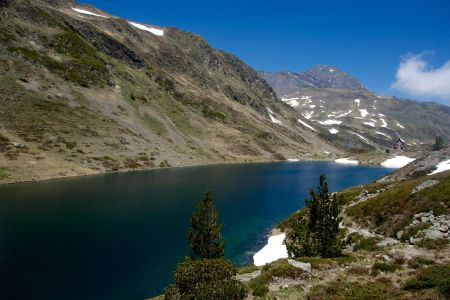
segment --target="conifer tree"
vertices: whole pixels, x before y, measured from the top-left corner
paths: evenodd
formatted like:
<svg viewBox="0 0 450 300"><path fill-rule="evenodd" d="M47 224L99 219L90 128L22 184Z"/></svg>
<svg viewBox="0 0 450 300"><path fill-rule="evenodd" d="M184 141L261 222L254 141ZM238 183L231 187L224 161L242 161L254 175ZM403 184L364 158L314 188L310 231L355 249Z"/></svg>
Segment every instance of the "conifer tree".
<svg viewBox="0 0 450 300"><path fill-rule="evenodd" d="M192 258L196 259L201 258L211 259L222 258L224 255L225 242L222 238L221 234L222 224L218 223L218 213L214 206L212 194L208 190L200 202L196 210L193 214L191 220L191 228L188 233L188 240Z"/></svg>
<svg viewBox="0 0 450 300"><path fill-rule="evenodd" d="M341 255L341 242L338 237L340 217L339 216L340 211L339 200L335 194L330 194L325 176L321 175L319 181L319 185L316 192L312 187L310 190L310 199L306 199L306 208L297 216L288 232L286 243L288 251L291 257L310 256L335 257Z"/></svg>
<svg viewBox="0 0 450 300"><path fill-rule="evenodd" d="M436 136L435 143L433 147L433 151L438 151L444 148L444 144L443 140L441 136Z"/></svg>

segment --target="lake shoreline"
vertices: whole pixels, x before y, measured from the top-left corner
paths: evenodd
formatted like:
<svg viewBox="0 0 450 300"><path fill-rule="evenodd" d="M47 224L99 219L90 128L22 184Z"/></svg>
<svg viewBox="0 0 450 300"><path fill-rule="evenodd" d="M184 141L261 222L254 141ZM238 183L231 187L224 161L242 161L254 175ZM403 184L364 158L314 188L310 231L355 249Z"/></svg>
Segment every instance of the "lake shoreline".
<svg viewBox="0 0 450 300"><path fill-rule="evenodd" d="M47 177L43 178L20 179L8 181L8 177L4 181L0 181L0 186L5 185L11 185L25 183L30 183L48 181L62 179L67 179L93 176L111 174L116 174L147 171L156 170L173 169L186 168L208 166L235 165L239 165L273 163L286 163L323 161L324 162L334 162L337 160L334 158L327 159L313 158L304 158L293 161L288 159L284 160L267 160L243 161L215 162L209 162L189 164L181 164L176 166L164 167L148 168L130 169L126 169L115 171L103 171L84 174L56 175L55 176L51 175ZM381 166L381 162L379 163L368 163L359 161L359 166Z"/></svg>

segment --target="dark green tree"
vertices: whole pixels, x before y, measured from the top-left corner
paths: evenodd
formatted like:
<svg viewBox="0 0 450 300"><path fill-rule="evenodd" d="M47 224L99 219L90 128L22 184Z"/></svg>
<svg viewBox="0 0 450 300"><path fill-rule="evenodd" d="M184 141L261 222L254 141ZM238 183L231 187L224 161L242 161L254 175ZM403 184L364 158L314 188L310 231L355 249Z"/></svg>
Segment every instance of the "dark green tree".
<svg viewBox="0 0 450 300"><path fill-rule="evenodd" d="M435 143L433 147L433 151L439 151L444 148L445 145L444 144L443 140L441 136L436 136Z"/></svg>
<svg viewBox="0 0 450 300"><path fill-rule="evenodd" d="M199 299L212 300L217 300L226 299L235 300L244 298L246 294L243 284L234 278L236 274L236 269L229 261L224 259L224 252L225 242L221 236L221 232L222 224L218 224L218 214L213 204L213 199L211 193L207 191L199 204L191 219L192 227L189 231L188 236L191 253L191 257L186 257L184 262L178 264L177 269L174 273L175 283L167 287L165 291L165 299L170 300L195 300Z"/></svg>
<svg viewBox="0 0 450 300"><path fill-rule="evenodd" d="M319 185L316 190L310 188L310 198L306 200L306 207L297 215L288 231L286 242L287 249L291 257L309 256L335 257L341 255L342 244L338 236L340 219L340 201L336 194L329 193L328 185L325 176L321 175L319 181Z"/></svg>
<svg viewBox="0 0 450 300"><path fill-rule="evenodd" d="M222 238L221 234L222 224L218 223L218 213L214 206L212 194L208 190L198 205L197 209L193 214L191 220L191 228L188 233L188 240L192 258L196 259L201 258L211 259L222 258L224 255L225 242Z"/></svg>

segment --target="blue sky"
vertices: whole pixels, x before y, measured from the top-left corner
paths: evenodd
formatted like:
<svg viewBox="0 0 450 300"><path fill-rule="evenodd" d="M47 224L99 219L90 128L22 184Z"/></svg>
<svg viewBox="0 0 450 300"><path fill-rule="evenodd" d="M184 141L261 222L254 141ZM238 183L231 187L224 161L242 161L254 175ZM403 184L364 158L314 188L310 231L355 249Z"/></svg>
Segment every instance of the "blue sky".
<svg viewBox="0 0 450 300"><path fill-rule="evenodd" d="M122 1L84 0L83 3L89 3L112 14L136 21L163 26L171 26L196 33L206 38L212 46L231 52L256 69L273 71L282 70L302 71L316 64L327 64L336 66L360 79L364 85L380 94L391 94L419 99L432 100L449 103L446 94L431 95L427 91L435 87L426 87L418 91L412 88L423 77L407 74L404 80L409 81L392 89L402 56L409 54L432 53L420 58L430 64L422 70L426 75L433 68L438 69L450 60L450 1L438 0L418 1L386 0L368 1L363 0L319 1L221 1L160 1L132 0ZM448 71L439 77L443 85L449 80ZM431 76L429 81L436 81Z"/></svg>

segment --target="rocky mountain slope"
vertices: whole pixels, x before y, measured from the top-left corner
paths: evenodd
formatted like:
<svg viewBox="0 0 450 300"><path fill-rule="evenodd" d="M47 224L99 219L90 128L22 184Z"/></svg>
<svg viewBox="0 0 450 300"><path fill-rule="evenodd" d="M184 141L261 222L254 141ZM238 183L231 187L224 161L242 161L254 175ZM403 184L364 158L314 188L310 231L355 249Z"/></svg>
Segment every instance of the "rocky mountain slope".
<svg viewBox="0 0 450 300"><path fill-rule="evenodd" d="M433 103L426 103L408 100L401 100L394 97L379 96L364 88L357 80L333 67L325 66L314 67L314 73L319 73L313 78L323 78L320 83L309 86L302 81L294 80L295 76L312 73L310 71L297 74L286 72L274 73L269 76L265 73L259 73L270 82L281 99L299 112L308 122L304 125L317 132L324 138L337 146L355 153L389 149L400 138L404 140L408 149L418 153L425 149L423 145L432 144L437 135L442 136L446 141L450 141L450 107ZM340 75L335 77L335 73Z"/></svg>
<svg viewBox="0 0 450 300"><path fill-rule="evenodd" d="M200 36L177 29L139 24L110 15L91 6L79 5L72 1L49 0L45 1L3 0L0 5L0 181L5 182L99 173L99 172L212 163L323 158L325 151L339 155L339 150L299 123L298 119L305 121L293 108L278 99L274 91L255 71L233 55L213 48Z"/></svg>
<svg viewBox="0 0 450 300"><path fill-rule="evenodd" d="M339 69L333 66L317 65L310 69L299 73L286 71L284 72L276 72L274 73L262 71L258 73L279 93L290 93L290 92L305 88L333 88L355 90L365 90L364 86L355 78Z"/></svg>

